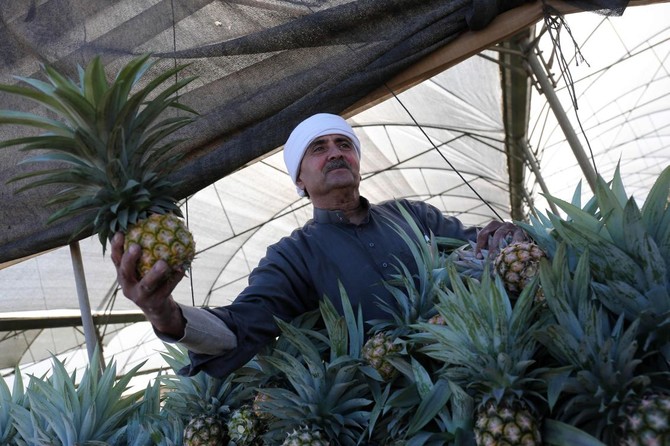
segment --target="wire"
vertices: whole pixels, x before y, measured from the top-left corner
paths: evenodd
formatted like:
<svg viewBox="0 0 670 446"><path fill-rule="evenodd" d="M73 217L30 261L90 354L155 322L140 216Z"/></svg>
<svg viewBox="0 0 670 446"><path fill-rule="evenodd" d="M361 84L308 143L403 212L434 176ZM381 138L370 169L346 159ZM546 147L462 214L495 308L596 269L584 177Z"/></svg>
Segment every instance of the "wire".
<svg viewBox="0 0 670 446"><path fill-rule="evenodd" d="M424 129L422 125L418 123L416 119L405 105L391 88L384 82L384 87L388 90L406 112L416 126L418 128L441 157L458 176L463 182L477 197L480 200L488 207L499 220L504 221L501 215L492 207L490 203L481 196L477 191L465 178L461 173L448 159L435 144Z"/></svg>
<svg viewBox="0 0 670 446"><path fill-rule="evenodd" d="M561 28L565 29L569 36L575 49L577 58L577 66L580 61L585 63L590 67L583 55L565 19L561 13L549 5L543 0L543 12L545 25L556 52L559 69L566 82L567 90L575 112L575 116L582 135L588 148L594 171L598 176L598 172L593 151L588 137L582 124L578 110L578 104L577 97L574 86L574 81L567 61L564 56L559 36Z"/></svg>

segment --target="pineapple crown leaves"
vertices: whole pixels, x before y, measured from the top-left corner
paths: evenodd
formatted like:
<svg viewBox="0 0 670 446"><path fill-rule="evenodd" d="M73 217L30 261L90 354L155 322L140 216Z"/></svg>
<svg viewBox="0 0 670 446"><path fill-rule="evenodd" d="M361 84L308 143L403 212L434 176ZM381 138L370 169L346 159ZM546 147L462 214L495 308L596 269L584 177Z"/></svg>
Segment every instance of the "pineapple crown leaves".
<svg viewBox="0 0 670 446"><path fill-rule="evenodd" d="M139 80L156 64L145 55L133 59L122 68L112 82L108 83L99 57L94 58L85 69L79 67L79 85L49 66L43 67L48 82L22 77L17 78L28 85L0 85L0 90L34 101L56 115L57 120L26 112L0 110L0 124L17 124L42 131L40 135L10 139L0 142L0 148L21 145L24 151L41 150L40 154L26 159L21 163L55 163L60 166L27 172L14 177L10 181L30 180L20 191L49 184L62 184L68 186L58 192L48 204L69 204L50 218L49 222L87 211L95 211L90 220L76 233L75 237L92 224L96 231L105 231L107 235L130 224L147 212L167 212L176 210L172 193L174 186L164 178L175 168L180 155L168 155L182 140L163 141L169 136L193 121L197 113L178 101L177 92L196 78L188 77L175 81L156 94L158 87L175 77L186 65L176 66L157 75L142 88L138 87ZM188 115L160 117L168 108L183 111ZM102 230L105 223L111 224L113 228ZM108 237L100 237L104 248Z"/></svg>
<svg viewBox="0 0 670 446"><path fill-rule="evenodd" d="M571 425L557 420L549 419L544 419L543 424L542 436L544 444L555 445L570 445L593 446L605 446L607 445L582 430Z"/></svg>
<svg viewBox="0 0 670 446"><path fill-rule="evenodd" d="M130 417L137 411L141 394L137 393L125 395L129 382L143 363L136 366L120 379L116 380L116 368L114 362L102 371L96 366L87 367L80 382L76 385L76 371L69 375L61 361L53 357L53 375L47 379L32 377L26 395L29 401L29 423L19 410L18 416L23 420L16 424L22 437L30 441L39 438L38 444L51 444L51 440L63 444L80 444L106 441L124 427ZM91 363L99 364L99 351L96 351Z"/></svg>
<svg viewBox="0 0 670 446"><path fill-rule="evenodd" d="M447 404L453 396L452 385L446 379L439 378L434 383L432 374L415 358L411 358L411 364L408 364L407 381L399 386L393 383L387 383L383 390L376 386L372 387L375 404L371 412L369 430L371 432L387 431L389 438L407 437L417 435L432 421L442 427L441 431L454 432L453 423ZM378 423L384 426L374 431Z"/></svg>
<svg viewBox="0 0 670 446"><path fill-rule="evenodd" d="M537 287L537 279L523 290L513 307L500 278L484 274L481 282L468 278L460 280L454 267L449 266L453 291L439 292L438 310L447 325L419 324L421 331L412 336L418 342L424 344L419 350L444 364L443 372L446 377L465 387L471 387L480 398L492 396L499 401L509 393L530 395L528 386L537 384L536 371L531 368L538 345L533 334L544 322L544 318L539 312L539 306L533 305L533 297Z"/></svg>
<svg viewBox="0 0 670 446"><path fill-rule="evenodd" d="M158 378L168 391L166 395L164 407L170 412L183 417L195 414L226 415L233 409L242 405L244 401L251 398L253 389L235 382L235 374L231 374L224 378L217 378L202 372L193 376L175 375L165 375ZM160 354L176 373L188 363L188 354L185 348L177 344L165 344L166 351Z"/></svg>
<svg viewBox="0 0 670 446"><path fill-rule="evenodd" d="M631 396L640 395L651 389L667 391L668 373L653 366L649 368L645 363L654 352L641 352L639 348L639 318L628 323L623 316L610 313L594 298L590 284L590 278L588 253L581 258L574 273L570 272L565 256L565 248L561 246L552 264L546 261L541 264L540 273L547 304L553 320L540 328L535 335L559 365L544 376L548 381L548 400L550 407L556 407L558 419L576 425L580 425L600 439L603 432L614 429L626 402Z"/></svg>
<svg viewBox="0 0 670 446"><path fill-rule="evenodd" d="M346 291L342 283L339 282L340 297L343 309L343 317L339 315L332 302L327 297L321 300L319 305L320 313L325 324L328 335L330 351L330 362L335 361L338 357L342 357L348 355L352 358L360 358L365 337L364 332L364 325L362 317L362 311L360 307L355 315Z"/></svg>
<svg viewBox="0 0 670 446"><path fill-rule="evenodd" d="M0 444L14 444L13 440L17 433L17 431L12 422L11 412L15 406L27 411L28 401L25 395L23 381L20 370L17 365L14 371L14 382L11 392L4 378L0 376L0 407L4 407L5 410L0 411Z"/></svg>
<svg viewBox="0 0 670 446"><path fill-rule="evenodd" d="M285 375L291 385L284 388L266 388L263 392L270 398L260 403L261 407L273 414L276 419L268 428L275 433L283 433L297 427L296 422L309 424L318 427L332 439L337 439L342 444L352 445L357 443L367 425L370 413L368 409L372 402L369 396L369 385L362 379L357 360L347 355L339 357L331 362L324 361L321 356L320 343L328 341L316 331L302 329L277 319L282 335L294 344L300 353L299 358L283 352L265 359Z"/></svg>
<svg viewBox="0 0 670 446"><path fill-rule="evenodd" d="M490 265L493 259L489 255L489 250L485 249L481 249L481 257L477 257L476 252L476 241L469 241L466 243L462 244L452 251L445 258L445 264L453 264L456 268L460 276L465 276L480 280L484 270L488 266L489 270L492 269ZM435 272L438 274L437 280L447 286L449 285L448 268L443 268Z"/></svg>
<svg viewBox="0 0 670 446"><path fill-rule="evenodd" d="M407 435L414 435L436 417L441 420L450 415L447 412L447 406L452 394L450 384L447 380L439 379L434 383L429 373L416 359L412 358L412 368L414 372L414 380L419 398L419 404L412 407L410 418L407 425Z"/></svg>
<svg viewBox="0 0 670 446"><path fill-rule="evenodd" d="M427 234L423 234L409 212L399 201L397 205L403 217L412 230L412 234L408 234L401 226L393 222L388 223L408 246L411 252L418 272L414 277L408 267L398 258L395 266L397 273L394 278L384 283L385 288L394 296L395 305L391 305L381 300L377 304L390 315L390 320L379 320L369 321L373 327L372 331L377 331L392 328L399 332L406 332L410 325L421 320L426 320L435 314L434 306L435 302L435 290L440 276L436 272L443 268L444 257L439 250L436 238L430 234L430 240L426 240Z"/></svg>
<svg viewBox="0 0 670 446"><path fill-rule="evenodd" d="M641 210L635 200L627 196L617 167L613 180L608 184L599 176L595 195L582 210L576 191L572 204L550 197L568 216L565 220L551 214L543 219L541 224L545 229L551 227L553 236L542 238L543 229L536 228L532 235L540 240L541 246L551 239L553 244L551 249L554 253L562 242L566 245L568 260L573 271L579 257L588 251L594 280L593 286L600 300L615 314L625 313L629 320L640 318L642 332L654 331L669 316L670 273L667 268L670 263L670 210L667 197L670 192L670 168L665 169L654 184Z"/></svg>
<svg viewBox="0 0 670 446"><path fill-rule="evenodd" d="M670 195L670 166L665 168L653 185L642 207L642 219L645 227L650 235L657 243L661 252L662 257L666 260L666 264L670 264L670 206L667 199Z"/></svg>

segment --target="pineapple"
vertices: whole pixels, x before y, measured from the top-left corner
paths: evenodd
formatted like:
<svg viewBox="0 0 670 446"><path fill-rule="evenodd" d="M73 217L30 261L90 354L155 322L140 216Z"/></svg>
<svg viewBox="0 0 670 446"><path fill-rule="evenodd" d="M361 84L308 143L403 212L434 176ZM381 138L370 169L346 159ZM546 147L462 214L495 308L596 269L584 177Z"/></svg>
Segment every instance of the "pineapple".
<svg viewBox="0 0 670 446"><path fill-rule="evenodd" d="M248 406L242 406L232 412L226 423L228 434L232 443L238 446L245 445L252 445L261 444L259 437L261 433L258 418L256 417L252 408Z"/></svg>
<svg viewBox="0 0 670 446"><path fill-rule="evenodd" d="M362 358L378 372L383 381L387 381L393 378L397 373L397 371L390 361L393 356L401 351L402 345L393 343L393 338L386 332L380 332L374 334L364 345L362 351Z"/></svg>
<svg viewBox="0 0 670 446"><path fill-rule="evenodd" d="M525 288L538 273L539 261L546 256L537 244L529 241L523 241L521 242L513 242L502 248L494 261L495 272L502 278L507 290L512 293L518 293Z"/></svg>
<svg viewBox="0 0 670 446"><path fill-rule="evenodd" d="M619 429L621 433L621 444L624 446L637 446L657 444L662 445L670 444L670 425L668 421L670 412L670 395L666 394L647 395L631 400L620 421Z"/></svg>
<svg viewBox="0 0 670 446"><path fill-rule="evenodd" d="M539 261L547 256L539 245L531 241L512 241L503 239L495 250L482 249L477 256L474 242L470 242L456 249L446 258L447 262L454 265L461 276L465 276L480 280L485 269L489 269L501 277L508 292L514 297L526 287L538 273ZM535 297L535 302L540 302L545 299L540 287Z"/></svg>
<svg viewBox="0 0 670 446"><path fill-rule="evenodd" d="M541 266L540 274L548 297L547 302L555 321L538 330L537 337L557 362L557 372L548 374L555 378L561 393L553 397L554 412L558 420L577 427L608 444L635 445L667 444L670 439L670 406L668 396L670 374L666 367L658 367L659 362L650 360L654 356L640 350L640 319L627 324L623 314L615 316L593 297L590 273L588 269L589 255L584 253L572 274L569 269L564 245L558 250L552 266ZM571 373L566 375L566 366Z"/></svg>
<svg viewBox="0 0 670 446"><path fill-rule="evenodd" d="M260 419L265 419L270 418L270 414L265 413L262 409L262 405L268 401L269 401L269 396L265 393L259 389L254 397L252 405L252 409L255 415Z"/></svg>
<svg viewBox="0 0 670 446"><path fill-rule="evenodd" d="M176 93L192 81L192 77L182 79L170 84L160 92L155 91L160 85L172 80L185 66L179 66L160 73L140 89L139 81L155 64L146 55L133 59L122 68L112 82L108 82L99 57L94 58L85 69L79 68L79 82L72 81L48 65L43 68L48 82L27 78L18 78L29 86L0 85L0 90L37 102L55 114L57 120L30 113L0 110L0 124L18 124L42 131L39 135L16 138L0 142L0 147L23 146L23 150L41 152L25 161L39 163L48 162L46 169L28 172L16 177L10 181L31 180L18 191L49 184L64 185L47 204L65 206L50 216L48 222L81 214L85 215L84 224L71 238L76 238L86 230L97 232L104 251L108 240L117 232L128 233L127 243L139 243L143 253L138 264L138 275L143 275L161 258L174 270L186 270L194 258L195 250L193 239L181 218L181 213L173 195L175 185L165 178L174 169L179 158L168 153L181 141L175 140L164 142L167 137L193 121L195 112L179 102ZM187 115L159 118L169 108L185 111Z"/></svg>
<svg viewBox="0 0 670 446"><path fill-rule="evenodd" d="M185 425L183 432L183 446L205 446L225 444L229 440L226 423L235 409L241 407L243 402L251 398L252 389L240 384L234 383L235 374L230 375L224 379L216 378L201 372L194 376L172 375L160 377L165 389L164 410L169 417L181 420ZM178 344L165 344L166 351L161 355L176 373L189 362L187 351Z"/></svg>
<svg viewBox="0 0 670 446"><path fill-rule="evenodd" d="M538 344L532 335L544 321L541 317L537 317L533 299L536 283L526 288L513 305L501 280L490 275L486 269L480 282L470 278L461 279L453 265L448 267L452 290L439 291L437 308L446 325L420 323L421 331L411 336L420 347L419 351L443 364L442 375L470 395L476 406L474 413L469 414L470 422L462 422L463 426L472 425L477 445L541 445L540 412L535 402L541 401L541 381L532 367Z"/></svg>
<svg viewBox="0 0 670 446"><path fill-rule="evenodd" d="M288 434L286 438L280 446L329 446L329 442L323 439L323 437L320 431L303 427Z"/></svg>
<svg viewBox="0 0 670 446"><path fill-rule="evenodd" d="M219 446L227 441L227 436L223 420L218 415L202 414L194 417L189 420L183 431L183 442L184 446Z"/></svg>

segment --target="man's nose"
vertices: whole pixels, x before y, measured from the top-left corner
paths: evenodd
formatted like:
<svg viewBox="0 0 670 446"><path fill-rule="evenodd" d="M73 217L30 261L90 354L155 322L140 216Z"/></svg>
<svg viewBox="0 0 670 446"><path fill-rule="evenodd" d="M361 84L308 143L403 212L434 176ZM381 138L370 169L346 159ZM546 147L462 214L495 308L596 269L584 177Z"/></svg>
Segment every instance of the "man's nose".
<svg viewBox="0 0 670 446"><path fill-rule="evenodd" d="M342 153L338 144L334 142L329 142L327 147L328 151L328 159L333 159L342 157Z"/></svg>

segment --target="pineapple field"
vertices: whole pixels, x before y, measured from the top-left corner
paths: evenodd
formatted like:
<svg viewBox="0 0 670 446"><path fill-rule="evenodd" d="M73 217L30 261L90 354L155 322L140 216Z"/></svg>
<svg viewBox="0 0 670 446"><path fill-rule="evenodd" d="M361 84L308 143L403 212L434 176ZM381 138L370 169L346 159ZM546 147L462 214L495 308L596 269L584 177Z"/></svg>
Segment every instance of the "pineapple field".
<svg viewBox="0 0 670 446"><path fill-rule="evenodd" d="M186 352L174 345L167 345L164 357L169 367L142 392L126 393L132 372L117 378L114 364L86 369L81 379L69 374L55 358L52 376L31 376L26 384L17 378L12 389L0 381L0 443L4 445L166 445L670 445L670 341L670 283L667 269L670 258L670 168L664 169L641 208L625 191L618 172L609 183L600 178L594 198L582 205L578 187L571 202L550 198L566 215L540 214L521 224L533 241L503 244L497 253L476 255L471 244L435 238L429 243L416 243L410 233L403 235L413 250L420 274L412 277L402 265L389 286L397 305L385 304L389 319L371 321L367 333L359 311L351 306L345 292L341 294L345 314L338 314L328 298L322 301L320 309L288 323L277 321L283 334L245 366L221 380L201 373L189 378L175 373L189 361Z"/></svg>

